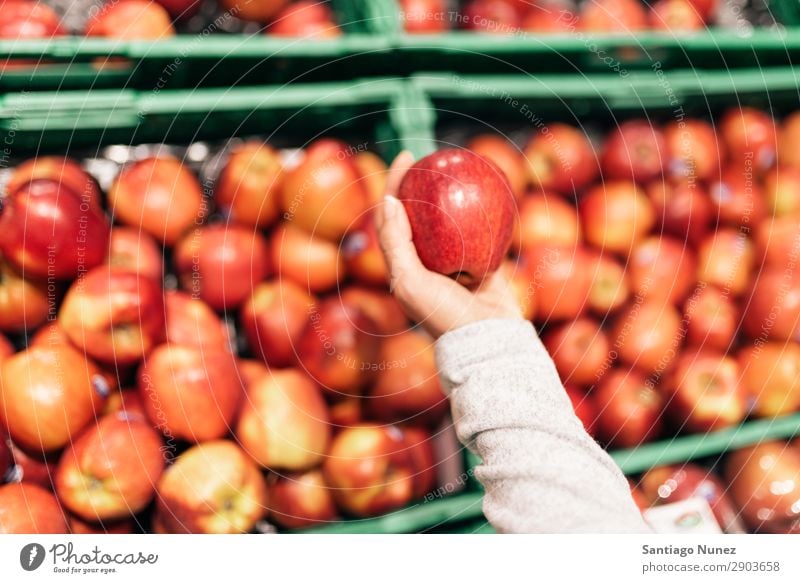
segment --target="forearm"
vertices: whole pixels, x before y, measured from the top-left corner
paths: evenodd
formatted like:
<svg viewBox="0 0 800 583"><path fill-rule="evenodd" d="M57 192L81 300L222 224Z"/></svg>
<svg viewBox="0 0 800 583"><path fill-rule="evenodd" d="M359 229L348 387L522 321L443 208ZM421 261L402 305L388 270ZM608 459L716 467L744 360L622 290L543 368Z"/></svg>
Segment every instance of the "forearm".
<svg viewBox="0 0 800 583"><path fill-rule="evenodd" d="M608 455L588 436L574 413L549 356L528 321L488 320L460 328L441 337L437 344L437 362L445 390L450 393L454 420L459 439L483 459L483 464L476 469L476 476L485 487L484 512L493 525L500 532L646 532L647 528L633 502L625 479Z"/></svg>

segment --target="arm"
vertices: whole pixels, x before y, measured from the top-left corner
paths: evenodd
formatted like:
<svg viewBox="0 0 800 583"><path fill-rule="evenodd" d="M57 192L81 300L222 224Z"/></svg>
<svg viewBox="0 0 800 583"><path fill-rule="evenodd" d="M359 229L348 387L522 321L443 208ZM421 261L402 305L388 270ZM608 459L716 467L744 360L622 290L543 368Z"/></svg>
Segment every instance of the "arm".
<svg viewBox="0 0 800 583"><path fill-rule="evenodd" d="M393 195L413 159L406 152L396 159L387 182L387 196L376 213L376 224L391 278L391 289L410 317L439 339L436 346L437 362L445 390L450 393L454 421L459 439L484 460L475 475L485 487L484 512L490 521L500 532L644 532L648 531L632 500L627 483L609 456L590 438L575 415L550 358L529 322L523 320L506 281L497 273L489 277L477 290L470 291L445 276L426 270L416 254L407 217L401 203Z"/></svg>

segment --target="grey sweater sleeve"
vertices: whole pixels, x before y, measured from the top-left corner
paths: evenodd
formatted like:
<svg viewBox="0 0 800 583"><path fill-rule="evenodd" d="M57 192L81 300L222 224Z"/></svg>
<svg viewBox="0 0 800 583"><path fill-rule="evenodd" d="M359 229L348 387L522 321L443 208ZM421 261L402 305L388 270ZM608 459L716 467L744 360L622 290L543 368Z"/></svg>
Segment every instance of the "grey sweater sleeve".
<svg viewBox="0 0 800 583"><path fill-rule="evenodd" d="M611 459L586 432L574 412L549 356L530 322L513 320L486 320L446 333L436 343L437 364L444 388L450 395L455 427L460 440L484 461L476 470L476 478L485 486L484 512L489 521L499 532L522 533L553 533L648 532L621 472Z"/></svg>

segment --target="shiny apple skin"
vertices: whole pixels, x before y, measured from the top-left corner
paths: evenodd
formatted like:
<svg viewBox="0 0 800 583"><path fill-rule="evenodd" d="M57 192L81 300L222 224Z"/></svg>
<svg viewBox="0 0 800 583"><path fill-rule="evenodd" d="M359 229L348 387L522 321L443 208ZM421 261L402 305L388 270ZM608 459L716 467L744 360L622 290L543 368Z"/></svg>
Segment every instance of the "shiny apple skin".
<svg viewBox="0 0 800 583"><path fill-rule="evenodd" d="M30 484L8 484L0 487L0 534L68 534L68 529L64 512L53 495L40 487Z"/></svg>
<svg viewBox="0 0 800 583"><path fill-rule="evenodd" d="M405 175L400 186L398 196L404 205L410 221L414 244L422 262L428 269L456 278L465 285L475 285L498 269L510 245L515 210L514 197L507 179L499 168L484 158L468 150L444 149L421 159Z"/></svg>
<svg viewBox="0 0 800 583"><path fill-rule="evenodd" d="M329 488L325 483L320 469L313 469L305 472L282 474L276 478L274 482L269 485L270 519L286 529L297 529L334 521L338 519L338 513Z"/></svg>
<svg viewBox="0 0 800 583"><path fill-rule="evenodd" d="M50 312L51 305L46 282L39 280L25 279L0 257L0 332L15 333L30 331L39 327L47 318Z"/></svg>
<svg viewBox="0 0 800 583"><path fill-rule="evenodd" d="M609 372L592 392L592 397L597 413L597 434L603 441L616 447L633 447L658 436L662 429L663 397L647 380L644 375L636 371L621 369L617 369Z"/></svg>

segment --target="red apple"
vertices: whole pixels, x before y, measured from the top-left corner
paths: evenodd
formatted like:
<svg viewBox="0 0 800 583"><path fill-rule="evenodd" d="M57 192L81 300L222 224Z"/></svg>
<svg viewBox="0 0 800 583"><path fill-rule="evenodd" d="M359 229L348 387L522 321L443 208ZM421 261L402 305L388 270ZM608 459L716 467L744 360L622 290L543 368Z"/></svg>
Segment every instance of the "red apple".
<svg viewBox="0 0 800 583"><path fill-rule="evenodd" d="M226 11L240 19L265 24L272 20L291 0L220 0L220 6Z"/></svg>
<svg viewBox="0 0 800 583"><path fill-rule="evenodd" d="M720 148L714 129L707 121L689 118L681 121L675 121L665 126L663 134L667 152L667 157L665 169L667 175L680 181L710 180L719 172L724 153ZM684 16L683 11L689 10L697 17L688 0L661 0L653 6L653 13L657 12L659 8L669 12L678 11L670 15L661 14L669 28L675 29L668 18L674 17L679 18Z"/></svg>
<svg viewBox="0 0 800 583"><path fill-rule="evenodd" d="M192 534L228 534L248 532L264 517L269 507L266 483L256 464L234 442L219 440L196 445L182 454L163 474L158 484L157 506L155 520L158 530L169 533Z"/></svg>
<svg viewBox="0 0 800 583"><path fill-rule="evenodd" d="M700 284L686 302L684 308L684 321L686 325L686 336L688 344L697 347L728 351L732 346L739 327L740 315L738 307L733 301L729 294L712 286Z"/></svg>
<svg viewBox="0 0 800 583"><path fill-rule="evenodd" d="M540 129L536 134L532 135L524 149L523 153L527 163L528 180L535 188L545 191L553 191L566 195L574 195L580 192L597 177L599 169L593 146L582 130L566 124L554 123Z"/></svg>
<svg viewBox="0 0 800 583"><path fill-rule="evenodd" d="M648 185L646 191L654 210L657 223L663 233L675 236L680 240L695 245L708 233L715 215L713 206L704 188L698 184L689 182L682 182L674 184L659 180Z"/></svg>
<svg viewBox="0 0 800 583"><path fill-rule="evenodd" d="M389 336L401 333L409 327L408 319L399 303L392 295L385 291L355 286L348 286L341 294L342 302L348 305L355 306L372 321L378 334L382 336Z"/></svg>
<svg viewBox="0 0 800 583"><path fill-rule="evenodd" d="M34 180L4 198L0 207L0 249L6 260L18 269L24 277L71 279L104 262L109 236L109 225L104 215L95 205L91 195L78 196L59 183L49 180Z"/></svg>
<svg viewBox="0 0 800 583"><path fill-rule="evenodd" d="M581 247L567 248L543 247L534 247L524 255L532 273L532 281L537 321L546 322L574 319L586 309L588 296L592 283L591 263L592 259L589 253Z"/></svg>
<svg viewBox="0 0 800 583"><path fill-rule="evenodd" d="M89 534L95 535L106 534L132 534L139 533L139 526L132 517L126 520L109 523L105 522L95 523L87 522L80 519L73 515L68 516L69 533L74 535Z"/></svg>
<svg viewBox="0 0 800 583"><path fill-rule="evenodd" d="M132 389L116 390L111 393L106 401L103 411L103 416L116 415L120 415L127 419L134 420L140 420L149 422L140 393L134 388Z"/></svg>
<svg viewBox="0 0 800 583"><path fill-rule="evenodd" d="M0 365L15 353L15 348L7 338L0 332Z"/></svg>
<svg viewBox="0 0 800 583"><path fill-rule="evenodd" d="M406 451L410 458L414 474L413 496L416 500L422 498L435 488L437 481L437 464L433 444L433 437L427 430L416 426L404 426L402 429Z"/></svg>
<svg viewBox="0 0 800 583"><path fill-rule="evenodd" d="M271 263L281 278L290 280L311 293L319 293L331 290L345 277L346 270L343 257L339 252L337 244L317 235L312 235L289 223L284 223L273 231L269 246L272 252Z"/></svg>
<svg viewBox="0 0 800 583"><path fill-rule="evenodd" d="M59 463L55 478L55 486L60 500L68 510L89 521L118 520L137 513L146 507L154 497L156 484L165 466L161 436L141 419L129 419L122 415L105 417L78 437L65 451Z"/></svg>
<svg viewBox="0 0 800 583"><path fill-rule="evenodd" d="M368 407L377 419L388 422L405 422L435 426L441 421L449 409L449 402L442 391L437 372L432 339L418 332L409 331L383 339L376 366L378 373L374 383L368 392Z"/></svg>
<svg viewBox="0 0 800 583"><path fill-rule="evenodd" d="M343 33L335 22L333 12L329 6L316 0L298 0L291 3L280 11L274 18L274 21L265 29L267 34L276 36L301 37L305 39L321 39L338 37Z"/></svg>
<svg viewBox="0 0 800 583"><path fill-rule="evenodd" d="M279 154L274 148L260 141L249 141L235 147L230 154L217 182L215 190L215 202L227 214L231 221L252 227L265 228L275 223L279 217L280 207L280 192L283 180L283 169Z"/></svg>
<svg viewBox="0 0 800 583"><path fill-rule="evenodd" d="M358 308L335 297L331 297L309 308L309 322L304 331L297 346L297 352L301 365L308 374L327 391L334 394L356 395L371 380L377 361L380 345L379 339L375 335L376 328L372 321Z"/></svg>
<svg viewBox="0 0 800 583"><path fill-rule="evenodd" d="M450 28L450 23L448 19L448 5L447 0L399 0L400 16L403 23L405 32L412 34L423 34L444 32Z"/></svg>
<svg viewBox="0 0 800 583"><path fill-rule="evenodd" d="M794 216L783 216L765 220L755 227L754 241L757 251L757 261L769 267L788 267L800 254L800 224Z"/></svg>
<svg viewBox="0 0 800 583"><path fill-rule="evenodd" d="M43 3L26 0L5 0L2 5L2 14L0 14L0 39L19 40L27 39L46 38L65 35L65 32L61 25L59 16L51 7Z"/></svg>
<svg viewBox="0 0 800 583"><path fill-rule="evenodd" d="M344 397L337 400L329 406L329 412L330 422L334 432L344 428L353 426L362 423L364 419L364 399L359 395L354 397Z"/></svg>
<svg viewBox="0 0 800 583"><path fill-rule="evenodd" d="M655 224L656 216L652 203L634 183L625 181L609 181L592 188L583 198L580 204L580 213L585 240L599 249L627 256L637 242L641 241Z"/></svg>
<svg viewBox="0 0 800 583"><path fill-rule="evenodd" d="M520 27L520 14L513 2L506 0L471 0L462 8L460 16L463 27L469 30L499 34L514 34Z"/></svg>
<svg viewBox="0 0 800 583"><path fill-rule="evenodd" d="M237 361L237 367L238 375L245 390L257 381L270 374L270 369L261 362L255 360L238 358Z"/></svg>
<svg viewBox="0 0 800 583"><path fill-rule="evenodd" d="M691 0L658 0L653 4L649 13L649 19L650 28L654 30L663 30L677 33L702 30L705 26L704 20L691 3Z"/></svg>
<svg viewBox="0 0 800 583"><path fill-rule="evenodd" d="M738 354L738 361L741 372L741 383L753 404L751 413L760 417L772 418L800 410L800 345L793 342L767 342L744 347Z"/></svg>
<svg viewBox="0 0 800 583"><path fill-rule="evenodd" d="M696 259L693 251L678 240L670 237L651 236L634 246L630 254L627 267L627 276L633 293L643 298L661 299L676 304L685 298L696 282Z"/></svg>
<svg viewBox="0 0 800 583"><path fill-rule="evenodd" d="M743 324L744 330L753 339L766 339L800 341L800 275L794 271L788 272L782 267L767 267L758 274L750 289L749 297L744 303L745 309Z"/></svg>
<svg viewBox="0 0 800 583"><path fill-rule="evenodd" d="M800 167L800 150L796 147L797 141L800 137L800 112L794 112L783 119L778 135L778 160L782 168L793 167Z"/></svg>
<svg viewBox="0 0 800 583"><path fill-rule="evenodd" d="M800 188L800 168L780 166L767 172L764 177L764 193L767 209L771 215L776 217L791 216L796 220L800 214L800 203L796 194Z"/></svg>
<svg viewBox="0 0 800 583"><path fill-rule="evenodd" d="M384 514L408 504L414 498L414 461L408 453L403 432L395 426L360 425L342 430L335 438L323 466L323 475L340 509L354 516L365 517Z"/></svg>
<svg viewBox="0 0 800 583"><path fill-rule="evenodd" d="M663 133L648 121L642 120L631 120L623 123L609 133L604 142L601 158L604 179L631 180L639 182L646 182L659 177L666 167L668 160L668 149Z"/></svg>
<svg viewBox="0 0 800 583"><path fill-rule="evenodd" d="M613 327L611 337L614 341L613 346L621 361L647 374L654 373L661 374L668 369L680 349L683 337L681 329L682 323L681 315L674 306L661 300L647 300L642 302L636 302L620 314Z"/></svg>
<svg viewBox="0 0 800 583"><path fill-rule="evenodd" d="M565 323L554 328L544 336L543 341L554 362L563 383L582 386L588 386L597 382L605 371L612 359L610 355L611 344L606 334L595 320L587 318L581 318L571 322Z"/></svg>
<svg viewBox="0 0 800 583"><path fill-rule="evenodd" d="M727 487L710 471L689 462L681 465L665 466L652 469L645 473L640 480L640 490L648 500L649 505L656 506L694 498L704 499L709 505L723 532L731 534L743 534L744 530L738 511L727 493Z"/></svg>
<svg viewBox="0 0 800 583"><path fill-rule="evenodd" d="M229 433L241 401L242 391L234 358L228 351L185 346L163 344L155 349L146 357L138 375L138 387L150 421L170 439L176 438L194 442L200 442L222 437Z"/></svg>
<svg viewBox="0 0 800 583"><path fill-rule="evenodd" d="M740 168L751 168L756 174L771 167L775 163L777 146L777 132L774 120L765 112L749 107L734 107L724 113L718 127L719 134L726 149L729 161L732 166Z"/></svg>
<svg viewBox="0 0 800 583"><path fill-rule="evenodd" d="M368 212L356 228L348 233L342 243L342 253L345 259L347 272L358 282L366 285L381 286L387 286L389 279L388 269L379 243L377 231L372 214Z"/></svg>
<svg viewBox="0 0 800 583"><path fill-rule="evenodd" d="M296 362L298 343L316 303L315 298L306 292L301 287L287 279L265 281L255 288L252 295L242 307L240 314L241 325L251 351L271 366L280 367L289 366Z"/></svg>
<svg viewBox="0 0 800 583"><path fill-rule="evenodd" d="M40 346L51 347L65 345L71 347L73 346L57 320L44 325L40 328L29 338L28 347Z"/></svg>
<svg viewBox="0 0 800 583"><path fill-rule="evenodd" d="M516 226L513 230L512 242L511 246L514 251L519 252L541 245L555 247L573 247L581 241L581 233L576 208L558 196L541 193L528 195L522 198L519 204Z"/></svg>
<svg viewBox="0 0 800 583"><path fill-rule="evenodd" d="M367 190L369 206L379 204L383 199L388 170L387 164L379 156L372 152L368 151L361 151L353 158Z"/></svg>
<svg viewBox="0 0 800 583"><path fill-rule="evenodd" d="M514 298L517 300L520 312L523 318L527 320L534 320L536 313L536 308L535 285L532 271L525 258L521 258L516 261L510 259L506 259L501 266L501 272L507 280Z"/></svg>
<svg viewBox="0 0 800 583"><path fill-rule="evenodd" d="M100 206L102 202L99 187L93 177L83 170L78 162L70 158L55 156L42 156L27 160L15 167L6 185L6 192L11 194L25 187L29 182L40 179L53 181L59 183L81 199L93 201L96 205ZM47 8L46 5L29 2L25 2L40 8ZM5 2L3 13L7 10L10 2Z"/></svg>
<svg viewBox="0 0 800 583"><path fill-rule="evenodd" d="M706 22L710 22L713 18L718 8L718 0L688 0L689 2L703 19Z"/></svg>
<svg viewBox="0 0 800 583"><path fill-rule="evenodd" d="M574 13L555 1L549 0L543 2L530 5L522 20L521 27L524 31L539 33L566 33L574 31L579 18Z"/></svg>
<svg viewBox="0 0 800 583"><path fill-rule="evenodd" d="M164 308L166 327L166 342L170 344L231 351L231 341L228 330L225 324L220 318L206 303L183 292L173 290L167 292L164 296Z"/></svg>
<svg viewBox="0 0 800 583"><path fill-rule="evenodd" d="M51 306L55 309L56 297L49 298L47 283L40 281L26 279L22 277L0 257L0 331L10 333L27 332L35 329L45 321L50 313Z"/></svg>
<svg viewBox="0 0 800 583"><path fill-rule="evenodd" d="M637 0L588 0L581 5L579 25L581 30L589 32L620 32L630 33L647 28L647 16L643 5Z"/></svg>
<svg viewBox="0 0 800 583"><path fill-rule="evenodd" d="M85 27L85 36L93 36L108 37L123 40L157 40L171 37L176 34L169 14L163 6L148 0L122 0L104 4L99 10L90 15Z"/></svg>
<svg viewBox="0 0 800 583"><path fill-rule="evenodd" d="M321 470L316 469L303 472L278 475L273 483L269 485L270 519L285 528L294 529L307 527L337 520L338 514L330 490L324 481Z"/></svg>
<svg viewBox="0 0 800 583"><path fill-rule="evenodd" d="M422 262L428 269L451 276L464 285L476 285L488 274L497 270L510 245L513 227L514 197L506 177L494 163L466 149L442 149L420 160L407 171L400 185L398 197L404 204L410 222L414 244Z"/></svg>
<svg viewBox="0 0 800 583"><path fill-rule="evenodd" d="M141 229L169 247L175 244L182 235L201 220L205 214L202 189L196 177L177 159L170 157L149 157L125 167L119 174L108 192L109 205L115 218L125 224Z"/></svg>
<svg viewBox="0 0 800 583"><path fill-rule="evenodd" d="M778 534L796 532L800 516L800 453L784 442L774 441L762 443L736 451L727 457L725 463L725 476L729 485L729 492L735 504L740 508L741 515L751 531Z"/></svg>
<svg viewBox="0 0 800 583"><path fill-rule="evenodd" d="M690 350L681 354L664 384L670 411L680 428L692 432L706 432L734 425L743 420L748 412L745 391L739 384L739 366L734 358L711 350L702 349L697 351Z"/></svg>
<svg viewBox="0 0 800 583"><path fill-rule="evenodd" d="M745 292L750 281L750 273L754 264L755 254L752 242L743 231L723 228L705 238L698 249L698 262L697 277L699 281L716 286L734 296L738 296Z"/></svg>
<svg viewBox="0 0 800 583"><path fill-rule="evenodd" d="M71 342L83 350L90 356L104 363L127 366L135 364L164 338L164 308L162 291L156 281L133 272L101 266L87 273L85 277L71 286L66 295L59 313L59 323Z"/></svg>
<svg viewBox="0 0 800 583"><path fill-rule="evenodd" d="M96 416L109 392L108 384L98 368L77 351L63 344L52 348L37 346L18 353L4 362L0 368L0 422L6 426L12 439L22 447L47 452L61 449Z"/></svg>
<svg viewBox="0 0 800 583"><path fill-rule="evenodd" d="M626 303L631 293L630 286L627 279L624 266L613 256L599 252L592 252L588 268L591 280L587 298L588 307L599 316L605 316L615 311Z"/></svg>
<svg viewBox="0 0 800 583"><path fill-rule="evenodd" d="M634 370L616 369L609 372L591 394L597 411L597 434L605 442L616 447L634 447L660 435L663 403L662 396L642 374Z"/></svg>
<svg viewBox="0 0 800 583"><path fill-rule="evenodd" d="M327 409L319 387L298 369L274 370L248 387L246 395L235 430L238 443L255 461L266 468L278 471L282 470L297 471L311 469L322 461L329 445L331 431Z"/></svg>
<svg viewBox="0 0 800 583"><path fill-rule="evenodd" d="M164 270L162 251L154 239L144 231L126 227L117 227L111 230L108 255L106 263L113 268L131 271L159 282L163 280Z"/></svg>
<svg viewBox="0 0 800 583"><path fill-rule="evenodd" d="M54 495L39 487L31 484L10 484L0 487L0 534L68 534L68 529L64 513Z"/></svg>
<svg viewBox="0 0 800 583"><path fill-rule="evenodd" d="M56 465L58 452L46 455L41 452L27 451L22 449L9 438L6 438L5 443L11 453L12 461L12 467L6 477L9 482L33 484L47 490L53 490Z"/></svg>
<svg viewBox="0 0 800 583"><path fill-rule="evenodd" d="M591 395L581 390L569 385L565 385L565 390L570 400L576 415L590 436L594 437L596 433L596 424L598 416L597 408Z"/></svg>
<svg viewBox="0 0 800 583"><path fill-rule="evenodd" d="M719 221L724 225L736 227L752 228L763 219L766 214L766 207L764 194L757 180L750 171L743 171L739 168L729 167L722 174L719 180L709 185L709 196L716 210Z"/></svg>
<svg viewBox="0 0 800 583"><path fill-rule="evenodd" d="M525 159L516 145L504 136L497 134L481 134L474 137L465 146L477 154L492 162L502 170L509 182L512 191L518 200L524 193L527 181Z"/></svg>
<svg viewBox="0 0 800 583"><path fill-rule="evenodd" d="M202 0L154 0L159 4L164 7L172 18L177 21L184 21L189 19L198 13L202 5Z"/></svg>
<svg viewBox="0 0 800 583"><path fill-rule="evenodd" d="M183 288L216 310L237 309L250 295L254 287L268 275L269 263L269 253L266 241L260 233L252 228L231 224L216 223L194 229L186 234L176 245L173 260Z"/></svg>

